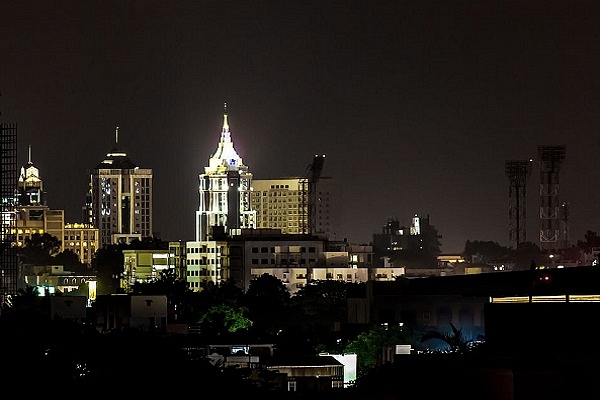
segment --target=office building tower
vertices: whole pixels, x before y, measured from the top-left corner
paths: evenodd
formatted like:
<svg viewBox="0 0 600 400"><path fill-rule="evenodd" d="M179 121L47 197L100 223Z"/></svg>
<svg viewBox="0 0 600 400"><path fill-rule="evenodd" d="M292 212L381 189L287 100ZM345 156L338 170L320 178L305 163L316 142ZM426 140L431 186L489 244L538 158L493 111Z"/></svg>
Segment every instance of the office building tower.
<svg viewBox="0 0 600 400"><path fill-rule="evenodd" d="M250 198L252 175L234 148L229 126L227 110L225 105L222 130L219 142L216 151L209 159L209 165L204 168L204 173L199 175L199 207L196 213L196 242L210 240L217 231L227 234L243 228L254 228L256 212L251 209Z"/></svg>
<svg viewBox="0 0 600 400"><path fill-rule="evenodd" d="M280 229L282 234L303 234L324 235L334 241L339 230L340 216L340 208L339 189L335 180L328 178L322 178L312 185L312 194L309 190L309 178L299 177L289 177L277 179L256 179L252 181L252 194L251 201L252 209L256 211L256 228L265 228Z"/></svg>
<svg viewBox="0 0 600 400"><path fill-rule="evenodd" d="M36 234L42 235L46 234L56 237L61 243L59 253L69 249L78 256L80 262L90 265L98 244L98 230L90 225L65 223L64 210L51 209L46 203L44 185L38 168L33 164L31 156L31 146L28 148L28 161L26 165L21 167L17 184L16 215L15 243L17 247L23 246Z"/></svg>
<svg viewBox="0 0 600 400"><path fill-rule="evenodd" d="M17 201L16 212L17 210L16 243L18 247L22 246L36 233L42 235L46 233L62 241L64 229L64 210L50 210L46 203L43 181L41 177L39 169L33 164L31 156L31 146L28 146L28 160L27 165L20 168L20 173L17 186ZM63 251L62 243L59 251Z"/></svg>
<svg viewBox="0 0 600 400"><path fill-rule="evenodd" d="M256 228L273 228L280 229L282 234L300 234L305 233L308 225L308 187L306 178L290 177L289 178L273 179L258 179L253 180L252 185L251 208L256 211Z"/></svg>
<svg viewBox="0 0 600 400"><path fill-rule="evenodd" d="M118 148L118 138L119 128L117 127L115 133L115 147L106 155L105 159L90 172L90 191L88 201L92 226L99 228L99 246L103 247L114 243L129 243L135 239L153 236L152 211L152 183L153 176L152 169L146 168L141 168L130 160L126 152Z"/></svg>
<svg viewBox="0 0 600 400"><path fill-rule="evenodd" d="M31 156L31 146L28 146L28 159L27 166L21 167L20 174L18 180L18 191L17 204L20 206L27 206L46 205L44 188L43 187L43 182L40 176L39 169L33 164Z"/></svg>

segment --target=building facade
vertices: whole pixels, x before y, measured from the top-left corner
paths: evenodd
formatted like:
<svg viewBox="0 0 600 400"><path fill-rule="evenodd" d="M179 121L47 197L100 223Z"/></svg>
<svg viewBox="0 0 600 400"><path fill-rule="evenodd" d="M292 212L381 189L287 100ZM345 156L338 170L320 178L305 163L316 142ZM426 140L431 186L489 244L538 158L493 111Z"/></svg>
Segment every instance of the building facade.
<svg viewBox="0 0 600 400"><path fill-rule="evenodd" d="M78 223L66 223L64 227L64 232L62 244L63 250L69 250L76 254L81 262L85 264L90 265L99 245L99 240L98 229L88 224Z"/></svg>
<svg viewBox="0 0 600 400"><path fill-rule="evenodd" d="M117 126L115 147L106 155L105 159L92 170L90 176L90 190L88 203L90 223L99 229L100 247L118 243L129 243L135 239L153 236L152 200L153 186L153 173L151 168L141 168L130 160L126 152L118 148L118 128Z"/></svg>
<svg viewBox="0 0 600 400"><path fill-rule="evenodd" d="M282 234L304 234L325 235L328 239L337 240L337 233L340 229L341 210L340 191L335 180L328 178L321 178L315 183L311 183L309 178L297 177L289 177L276 179L253 179L252 185L251 208L256 211L256 227L280 229Z"/></svg>
<svg viewBox="0 0 600 400"><path fill-rule="evenodd" d="M280 229L282 234L300 234L308 232L309 217L308 216L308 181L306 178L294 177L289 178L252 180L252 185L251 208L256 211L256 228L269 228Z"/></svg>

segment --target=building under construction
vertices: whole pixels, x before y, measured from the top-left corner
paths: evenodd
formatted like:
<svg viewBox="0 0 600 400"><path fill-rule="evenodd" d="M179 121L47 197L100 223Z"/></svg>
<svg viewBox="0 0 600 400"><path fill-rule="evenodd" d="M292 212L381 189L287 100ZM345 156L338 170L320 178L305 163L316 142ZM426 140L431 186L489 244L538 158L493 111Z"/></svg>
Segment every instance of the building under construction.
<svg viewBox="0 0 600 400"><path fill-rule="evenodd" d="M17 171L17 128L15 124L6 124L0 123L1 178L0 185L1 216L0 235L0 311L11 303L11 299L17 292L18 286L17 282L18 274L18 261L14 238L16 226L16 211Z"/></svg>

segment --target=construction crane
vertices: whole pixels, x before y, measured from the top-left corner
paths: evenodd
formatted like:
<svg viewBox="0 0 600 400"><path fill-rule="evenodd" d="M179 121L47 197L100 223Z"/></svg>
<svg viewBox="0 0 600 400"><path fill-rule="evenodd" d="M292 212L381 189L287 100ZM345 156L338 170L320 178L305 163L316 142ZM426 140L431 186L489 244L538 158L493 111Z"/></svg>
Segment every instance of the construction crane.
<svg viewBox="0 0 600 400"><path fill-rule="evenodd" d="M302 229L302 233L307 234L313 234L315 229L316 220L315 211L317 197L316 194L316 186L321 176L325 159L325 155L315 155L311 164L308 165L305 172L305 177L302 181L302 208L301 213Z"/></svg>

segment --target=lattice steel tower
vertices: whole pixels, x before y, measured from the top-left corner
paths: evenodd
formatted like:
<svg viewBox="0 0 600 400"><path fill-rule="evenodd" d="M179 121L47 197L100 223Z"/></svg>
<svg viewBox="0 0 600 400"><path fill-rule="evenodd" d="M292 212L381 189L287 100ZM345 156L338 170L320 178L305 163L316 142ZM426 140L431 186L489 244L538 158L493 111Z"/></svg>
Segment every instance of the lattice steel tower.
<svg viewBox="0 0 600 400"><path fill-rule="evenodd" d="M561 165L565 157L566 148L563 144L558 146L538 146L538 158L540 166L540 233L539 237L541 249L549 251L558 250L564 243L567 238L562 237L561 232L567 232L567 230L562 228L563 223L561 215L561 205L559 199L559 174Z"/></svg>
<svg viewBox="0 0 600 400"><path fill-rule="evenodd" d="M16 214L17 170L17 128L15 124L6 124L0 123L0 149L1 153L0 206L1 217L0 226L0 311L10 305L11 297L16 295L18 288L18 265L17 250L15 246Z"/></svg>
<svg viewBox="0 0 600 400"><path fill-rule="evenodd" d="M518 249L521 243L526 242L526 184L531 172L531 160L509 160L505 162L505 171L506 175L509 179L509 241L515 243L515 248Z"/></svg>

